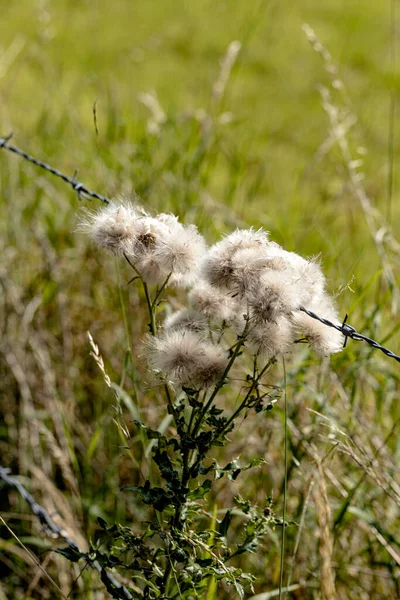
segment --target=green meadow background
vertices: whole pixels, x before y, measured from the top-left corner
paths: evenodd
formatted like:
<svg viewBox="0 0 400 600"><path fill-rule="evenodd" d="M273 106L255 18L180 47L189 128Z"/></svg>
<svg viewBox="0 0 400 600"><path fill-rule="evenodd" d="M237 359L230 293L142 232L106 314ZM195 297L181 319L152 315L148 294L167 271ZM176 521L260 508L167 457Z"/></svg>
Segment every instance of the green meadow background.
<svg viewBox="0 0 400 600"><path fill-rule="evenodd" d="M105 196L137 197L151 211L172 211L185 221L196 223L211 243L237 227L264 227L273 240L302 256L319 256L341 313L359 330L400 353L397 284L399 272L398 104L400 85L397 55L398 12L395 1L361 0L238 1L129 0L0 0L0 136L14 132L12 143L79 180ZM132 438L135 459L123 448L113 406L114 399L90 355L86 332L90 329L113 381L122 382L127 398L140 398L139 415L157 425L166 413L141 387L135 353L146 323L135 288L125 286L130 276L124 265L97 251L77 229L81 206L99 207L97 202L80 201L67 185L3 149L0 153L0 459L81 545L97 536L96 516L130 525L148 516L140 502L118 491L122 485L138 481L139 443ZM303 346L288 364L287 387L289 402L289 485L287 543L284 568L294 587L286 596L296 599L338 598L359 600L400 597L399 363L351 340L344 351L327 362L314 358ZM58 544L47 537L16 492L1 489L0 599L40 599L61 597L4 525L4 521L70 598L108 599L95 573L83 570L48 550ZM283 453L283 404L265 416L249 417L227 451L229 456L264 456L267 466L243 475L236 485L221 484L209 507L222 509L226 500L238 492L257 502L272 494L277 515L282 512ZM257 575L255 590L261 600L276 597L279 580L280 532L272 530L261 551L238 564ZM344 130L353 163L343 157L321 98L321 87L328 89ZM221 97L213 92L228 45L236 39L243 44ZM337 73L328 72L326 62L311 46L301 26L309 23L337 66ZM324 549L332 547L327 561L336 581L336 596L328 596L323 584ZM148 97L157 98L163 117L155 132ZM349 167L359 173L357 190L349 179ZM215 598L232 598L232 590L220 590ZM132 402L125 401L126 422ZM279 368L273 384L281 384Z"/></svg>

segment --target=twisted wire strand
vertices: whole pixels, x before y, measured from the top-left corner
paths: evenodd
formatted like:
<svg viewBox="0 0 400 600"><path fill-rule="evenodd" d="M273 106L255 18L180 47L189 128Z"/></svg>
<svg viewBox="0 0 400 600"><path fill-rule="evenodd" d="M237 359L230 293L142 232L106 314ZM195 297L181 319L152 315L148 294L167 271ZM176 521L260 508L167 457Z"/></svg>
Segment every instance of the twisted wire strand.
<svg viewBox="0 0 400 600"><path fill-rule="evenodd" d="M75 177L72 178L66 175L44 162L39 160L18 148L8 143L12 136L12 134L5 137L0 137L0 149L4 148L9 151L16 154L57 177L61 178L64 182L68 183L79 196L88 199L95 198L106 204L110 204L110 199L95 192L86 187L84 184L76 180Z"/></svg>
<svg viewBox="0 0 400 600"><path fill-rule="evenodd" d="M300 310L309 316L327 326L334 328L342 333L345 338L344 346L346 345L348 337L356 341L363 341L367 343L372 347L381 351L390 358L393 358L400 363L400 356L391 351L372 339L359 333L356 329L347 323L346 324L347 314L341 326L332 322L301 306Z"/></svg>
<svg viewBox="0 0 400 600"><path fill-rule="evenodd" d="M10 475L10 470L0 466L0 479L7 485L17 490L20 494L28 503L35 516L37 516L47 535L54 537L61 537L66 543L68 548L76 552L81 551L75 541L69 537L67 533L54 523L49 514L43 507L36 502L32 496L19 481ZM133 600L133 597L126 587L116 580L112 574L110 573L95 560L91 560L86 556L86 561L90 566L98 571L104 584L111 595L115 598L119 598L123 600Z"/></svg>
<svg viewBox="0 0 400 600"><path fill-rule="evenodd" d="M104 203L108 204L111 202L108 198L97 193L89 189L82 183L73 178L68 177L60 171L37 159L18 148L8 143L12 136L12 134L5 137L0 137L0 149L3 148L12 152L56 176L60 178L67 183L77 192L79 197L83 197L89 199L94 198L99 200ZM400 362L400 356L388 349L384 347L374 340L357 332L355 328L346 323L347 315L342 324L336 324L303 307L299 309L309 315L310 317L319 321L326 326L334 328L342 333L345 338L344 346L346 346L348 338L358 341L363 341L367 343L372 347L381 351L387 356Z"/></svg>

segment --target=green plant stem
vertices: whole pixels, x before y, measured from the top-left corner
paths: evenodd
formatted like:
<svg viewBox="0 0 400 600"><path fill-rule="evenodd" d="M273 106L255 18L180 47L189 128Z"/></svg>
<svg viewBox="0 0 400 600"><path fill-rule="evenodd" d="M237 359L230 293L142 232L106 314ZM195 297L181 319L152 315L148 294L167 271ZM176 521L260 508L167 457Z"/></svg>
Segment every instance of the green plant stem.
<svg viewBox="0 0 400 600"><path fill-rule="evenodd" d="M176 412L167 383L164 383L164 388L165 394L170 411L175 421L175 424L177 424L177 416Z"/></svg>
<svg viewBox="0 0 400 600"><path fill-rule="evenodd" d="M286 386L287 382L286 377L286 372L285 361L283 357L284 383L284 489L282 527L281 543L280 562L280 571L279 594L279 600L282 600L283 582L283 569L285 545L285 525L286 521L287 499L287 476L288 454L288 445L287 434L288 430L287 409L287 390Z"/></svg>
<svg viewBox="0 0 400 600"><path fill-rule="evenodd" d="M149 325L151 334L155 336L157 332L157 328L155 316L155 311L162 292L165 288L170 278L171 273L167 278L164 283L158 291L153 301L151 299L147 283L144 281L140 273L136 267L129 259L126 255L124 255L125 259L140 279L142 284L148 310L150 321ZM172 563L169 558L165 570L160 592L164 593L168 586L168 583L172 569ZM188 452L185 450L183 454L183 463L181 483L182 487L185 487L188 477ZM164 388L167 401L176 424L177 424L177 417L167 382L165 383ZM174 522L174 526L178 528L181 522L181 503L175 508ZM168 556L167 550L165 555Z"/></svg>
<svg viewBox="0 0 400 600"><path fill-rule="evenodd" d="M182 453L182 464L181 487L184 488L187 484L190 477L189 464L189 448L186 447ZM161 582L160 590L163 598L165 593L168 593L168 586L172 569L172 562L166 551L168 562L165 569L162 584ZM180 503L175 506L175 511L173 519L173 527L178 531L182 532L184 527L184 522L182 519L182 509L183 503Z"/></svg>
<svg viewBox="0 0 400 600"><path fill-rule="evenodd" d="M146 300L150 321L149 325L151 334L155 336L157 332L157 326L155 316L155 310L161 294L165 288L170 278L171 274L170 273L157 293L153 302L151 299L147 283L142 278L141 274L135 265L130 260L128 256L124 253L124 257L139 279L141 280ZM167 383L165 383L164 387L166 399L176 423L176 413ZM126 321L126 316L124 311L124 317Z"/></svg>
<svg viewBox="0 0 400 600"><path fill-rule="evenodd" d="M118 280L118 289L119 297L121 308L123 318L125 333L126 335L127 345L129 352L131 358L132 355L132 346L131 348L129 329L124 301L122 291L120 270L118 261L116 261Z"/></svg>
<svg viewBox="0 0 400 600"><path fill-rule="evenodd" d="M252 383L244 399L235 412L231 416L226 423L224 428L219 435L219 437L223 435L227 430L229 426L243 409L246 405L251 394L256 389L261 378L265 373L269 367L272 363L272 360L265 365L256 378L253 377Z"/></svg>
<svg viewBox="0 0 400 600"><path fill-rule="evenodd" d="M149 325L151 334L154 336L156 335L157 327L156 328L155 312L152 301L151 300L149 291L147 283L142 280L142 283L148 309L149 313L150 321Z"/></svg>
<svg viewBox="0 0 400 600"><path fill-rule="evenodd" d="M166 279L162 285L158 290L154 299L152 303L152 309L154 310L157 306L159 302L159 299L161 295L168 283L172 274L172 272L171 272Z"/></svg>
<svg viewBox="0 0 400 600"><path fill-rule="evenodd" d="M164 572L163 580L160 586L160 590L162 597L166 597L164 595L168 587L169 578L172 570L172 563L170 558L167 554L167 552L166 551L166 556L168 556L168 562Z"/></svg>
<svg viewBox="0 0 400 600"><path fill-rule="evenodd" d="M196 408L193 408L191 414L188 425L188 429L187 430L188 435L190 435L191 429L191 428L193 424L194 419L197 412Z"/></svg>
<svg viewBox="0 0 400 600"><path fill-rule="evenodd" d="M150 321L149 325L151 334L156 336L156 330L157 330L155 318L155 309L156 299L153 303L151 300L149 291L147 283L143 279L142 275L135 265L130 260L128 256L124 253L124 257L130 266L135 272L137 276L141 281L143 288L149 313ZM160 290L155 298L158 299L161 292ZM167 282L167 281L163 284L162 288L163 290Z"/></svg>
<svg viewBox="0 0 400 600"><path fill-rule="evenodd" d="M249 324L246 320L246 324L242 334L239 338L236 343L231 357L219 381L216 385L209 399L202 410L193 430L193 436L196 435L200 427L204 417L212 404L212 403L223 385L228 374L240 352L245 340Z"/></svg>

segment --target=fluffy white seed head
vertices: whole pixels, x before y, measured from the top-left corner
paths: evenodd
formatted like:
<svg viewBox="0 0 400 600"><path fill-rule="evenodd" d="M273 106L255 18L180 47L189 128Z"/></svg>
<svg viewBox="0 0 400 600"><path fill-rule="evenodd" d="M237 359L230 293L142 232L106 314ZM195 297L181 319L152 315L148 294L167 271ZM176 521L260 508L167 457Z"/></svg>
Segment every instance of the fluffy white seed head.
<svg viewBox="0 0 400 600"><path fill-rule="evenodd" d="M205 241L194 225L185 227L172 215L161 214L154 218L147 216L143 217L137 225L138 233L132 256L133 261L143 277L148 282L162 284L170 274L170 283L175 283L184 286L189 286L196 277L200 262L206 251Z"/></svg>
<svg viewBox="0 0 400 600"><path fill-rule="evenodd" d="M151 367L165 375L167 379L180 386L190 386L202 389L214 384L222 375L227 363L226 355L222 348L207 341L199 334L186 329L179 328L167 331L161 335L149 339L147 345L147 353L148 361Z"/></svg>
<svg viewBox="0 0 400 600"><path fill-rule="evenodd" d="M177 231L181 230L182 226L182 225L179 221L178 217L172 214L163 213L159 213L156 217L156 218L159 222L163 223L168 226L170 230L176 229Z"/></svg>
<svg viewBox="0 0 400 600"><path fill-rule="evenodd" d="M277 244L269 241L267 233L261 230L257 231L251 229L247 231L238 230L211 247L206 259L203 264L202 272L204 277L211 285L240 294L256 284L261 273L266 270L285 271L301 295L303 303L319 296L324 292L325 280L317 263L313 261L308 261L295 253L286 251Z"/></svg>
<svg viewBox="0 0 400 600"><path fill-rule="evenodd" d="M301 293L302 303L307 304L318 301L324 297L326 281L319 264L312 260L300 264L294 269L293 280Z"/></svg>
<svg viewBox="0 0 400 600"><path fill-rule="evenodd" d="M168 235L169 231L167 226L156 218L154 218L148 215L143 215L135 222L135 245L131 253L132 258L140 258L144 253L153 252L157 244L163 237Z"/></svg>
<svg viewBox="0 0 400 600"><path fill-rule="evenodd" d="M210 252L210 254L204 262L202 271L204 278L208 281L211 286L236 294L242 295L249 286L256 283L265 266L266 262L259 248L248 248L238 248L231 256L221 257Z"/></svg>
<svg viewBox="0 0 400 600"><path fill-rule="evenodd" d="M229 253L233 252L239 249L248 248L261 248L269 243L269 233L262 229L255 230L252 228L247 229L237 229L215 245L219 247L220 251L226 248Z"/></svg>
<svg viewBox="0 0 400 600"><path fill-rule="evenodd" d="M136 240L135 229L137 221L142 215L139 209L131 204L127 203L120 204L112 203L96 213L92 213L86 212L85 216L80 225L80 230L89 234L96 245L117 256L121 256L131 253Z"/></svg>
<svg viewBox="0 0 400 600"><path fill-rule="evenodd" d="M218 321L230 321L236 317L238 308L238 303L230 294L222 291L203 282L193 287L189 294L189 301L192 307L197 311L205 315L207 318Z"/></svg>
<svg viewBox="0 0 400 600"><path fill-rule="evenodd" d="M325 325L309 316L305 313L301 311L297 311L292 315L291 319L297 331L298 336L305 337L313 351L322 356L326 356L340 351L343 347L344 338L342 334L338 331ZM340 323L340 320L330 298L325 294L320 301L313 303L306 307L310 310L322 316L335 323Z"/></svg>
<svg viewBox="0 0 400 600"><path fill-rule="evenodd" d="M155 256L153 251L150 250L137 255L133 261L141 276L146 283L152 284L163 285L167 280L169 273L162 269L158 261Z"/></svg>
<svg viewBox="0 0 400 600"><path fill-rule="evenodd" d="M243 257L243 251L249 250L252 257L261 256L265 248L268 244L268 235L266 231L249 229L250 230L237 230L222 240L211 247L203 264L202 272L204 277L211 285L229 290L233 290L240 280L240 270L244 264L240 257Z"/></svg>
<svg viewBox="0 0 400 600"><path fill-rule="evenodd" d="M196 279L199 265L206 252L206 244L204 239L199 233L196 227L191 225L184 227L174 215L161 214L153 218L140 208L132 205L128 201L120 204L113 203L97 213L88 215L81 225L81 230L88 232L98 246L107 250L117 256L126 255L138 270L145 281L149 283L162 284L170 274L170 282L186 286L191 285Z"/></svg>
<svg viewBox="0 0 400 600"><path fill-rule="evenodd" d="M283 316L279 316L273 321L269 321L262 323L258 323L252 326L247 336L247 344L252 353L263 356L265 358L272 358L288 352L291 348L294 338L293 328L289 320Z"/></svg>
<svg viewBox="0 0 400 600"><path fill-rule="evenodd" d="M265 256L271 258L271 264L266 266L280 270L284 270L289 273L301 296L302 303L308 303L322 297L325 289L325 278L319 265L315 260L307 260L295 253L286 251L276 243L271 242L268 246L266 250Z"/></svg>
<svg viewBox="0 0 400 600"><path fill-rule="evenodd" d="M197 332L205 332L208 328L208 322L205 315L195 310L181 310L171 314L164 322L164 326L165 330L181 329L181 328Z"/></svg>
<svg viewBox="0 0 400 600"><path fill-rule="evenodd" d="M198 276L198 271L200 263L206 253L206 244L204 238L200 234L195 226L191 225L184 227L178 223L172 222L170 225L166 224L168 228L168 233L160 238L157 243L154 250L155 257L159 264L162 270L172 273L171 282L185 286L189 286L193 284Z"/></svg>
<svg viewBox="0 0 400 600"><path fill-rule="evenodd" d="M288 271L279 271L268 269L263 272L256 283L250 286L246 292L246 298L248 305L250 317L253 321L257 322L274 321L280 315L288 315L302 304L298 287L294 282Z"/></svg>

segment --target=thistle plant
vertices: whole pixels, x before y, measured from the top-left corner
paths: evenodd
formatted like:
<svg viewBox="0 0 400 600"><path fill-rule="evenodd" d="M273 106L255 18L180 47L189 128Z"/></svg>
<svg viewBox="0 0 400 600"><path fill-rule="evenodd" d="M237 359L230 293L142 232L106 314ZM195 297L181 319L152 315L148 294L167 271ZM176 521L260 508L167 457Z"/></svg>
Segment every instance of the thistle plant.
<svg viewBox="0 0 400 600"><path fill-rule="evenodd" d="M152 460L159 472L138 486L124 486L125 493L135 494L149 509L149 515L139 534L126 527L98 520L104 534L101 547L93 545L87 557L106 567L115 567L129 577L131 598L212 598L219 585L231 586L236 596L243 598L247 588L252 586L253 577L240 569L232 559L246 552L254 552L269 528L286 524L274 515L269 497L262 506L253 505L250 500L236 497L234 506L224 507L222 515L208 514L205 498L217 480L225 476L234 480L244 471L262 464L258 458L246 465L235 459L222 466L213 457L213 447L226 445L234 437L237 419L270 410L279 397L279 389L271 383L271 369L278 360L294 351L298 342L307 342L314 351L325 356L340 350L344 339L339 331L329 329L303 312L302 307L321 312L334 321L338 320L334 305L325 288L325 279L317 262L287 251L269 239L267 232L260 229L237 230L209 248L195 225L182 225L174 215L160 214L153 218L139 206L122 201L112 203L98 213L86 213L80 229L88 233L97 246L126 261L132 270L132 282L141 286L149 317L148 329L137 351L145 360L154 382L163 389L166 410L170 416L170 428L162 433L137 419L133 425L150 443ZM231 539L229 529L233 517L241 520L241 535ZM168 294L180 299L182 308L173 312L168 302ZM65 555L73 561L86 556L68 551ZM123 597L120 590L107 588L115 598Z"/></svg>

